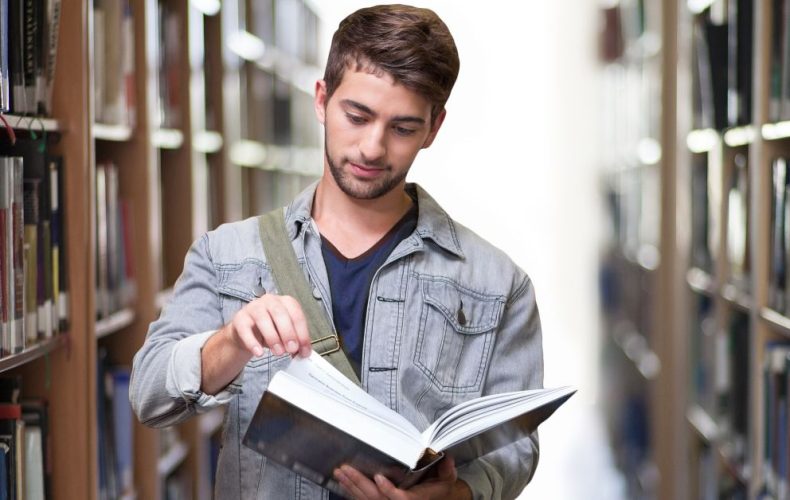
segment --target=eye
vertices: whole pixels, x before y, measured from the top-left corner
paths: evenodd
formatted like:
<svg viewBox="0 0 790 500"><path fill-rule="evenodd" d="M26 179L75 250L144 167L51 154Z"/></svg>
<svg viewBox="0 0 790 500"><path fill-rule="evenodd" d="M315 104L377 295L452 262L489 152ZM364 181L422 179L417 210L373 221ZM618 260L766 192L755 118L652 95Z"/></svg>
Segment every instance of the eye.
<svg viewBox="0 0 790 500"><path fill-rule="evenodd" d="M415 129L406 128L406 127L397 126L393 128L397 134L403 136L409 136L413 135L416 131Z"/></svg>
<svg viewBox="0 0 790 500"><path fill-rule="evenodd" d="M355 115L350 113L346 113L346 115L348 119L352 124L359 125L363 124L367 121L364 117L357 115Z"/></svg>

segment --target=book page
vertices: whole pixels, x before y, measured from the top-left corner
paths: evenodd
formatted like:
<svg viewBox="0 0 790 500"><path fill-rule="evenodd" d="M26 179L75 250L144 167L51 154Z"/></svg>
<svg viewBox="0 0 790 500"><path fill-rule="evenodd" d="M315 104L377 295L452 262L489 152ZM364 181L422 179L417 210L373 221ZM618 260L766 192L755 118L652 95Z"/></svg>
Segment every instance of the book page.
<svg viewBox="0 0 790 500"><path fill-rule="evenodd" d="M560 388L525 391L488 396L481 399L469 401L450 409L423 433L423 439L428 441L428 446L435 451L443 451L463 441L511 420L522 417L533 430L576 391L568 386Z"/></svg>
<svg viewBox="0 0 790 500"><path fill-rule="evenodd" d="M294 358L286 369L275 374L266 390L284 401L385 453L411 468L415 466L424 451L420 434L411 423L373 398L346 378L316 353L313 358Z"/></svg>
<svg viewBox="0 0 790 500"><path fill-rule="evenodd" d="M406 419L371 396L358 386L343 375L321 356L314 351L309 358L294 358L284 372L332 398L342 402L365 414L378 418L406 431L415 436L419 435L420 431Z"/></svg>

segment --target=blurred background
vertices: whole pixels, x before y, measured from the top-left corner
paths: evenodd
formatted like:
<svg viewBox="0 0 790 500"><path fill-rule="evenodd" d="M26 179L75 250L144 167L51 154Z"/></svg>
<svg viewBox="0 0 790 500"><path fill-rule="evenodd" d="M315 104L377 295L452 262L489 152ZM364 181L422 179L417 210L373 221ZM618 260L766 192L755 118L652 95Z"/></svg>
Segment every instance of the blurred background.
<svg viewBox="0 0 790 500"><path fill-rule="evenodd" d="M542 320L546 386L573 385L579 392L540 428L541 464L521 498L594 499L788 498L790 316L786 264L790 250L790 174L790 0L621 0L533 2L426 0L419 5L435 10L454 34L462 69L447 106L447 119L433 146L419 155L408 179L424 186L454 218L506 251L533 279ZM0 373L0 497L210 499L224 416L221 407L174 428L156 430L138 424L128 405L129 368L149 325L168 301L190 243L212 228L284 205L321 174L323 132L314 115L313 96L335 28L348 13L376 2L343 0L96 0L87 4L63 0L0 1Z"/></svg>

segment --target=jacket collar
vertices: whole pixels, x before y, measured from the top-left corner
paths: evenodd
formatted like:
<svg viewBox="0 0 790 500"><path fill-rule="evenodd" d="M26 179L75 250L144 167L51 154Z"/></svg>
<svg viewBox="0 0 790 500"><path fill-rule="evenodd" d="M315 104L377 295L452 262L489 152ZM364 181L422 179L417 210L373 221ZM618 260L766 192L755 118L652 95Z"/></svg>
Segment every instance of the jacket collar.
<svg viewBox="0 0 790 500"><path fill-rule="evenodd" d="M460 258L465 258L457 237L455 223L441 207L422 187L415 183L407 183L405 188L407 193L418 202L418 220L415 232L422 240L429 239L445 250ZM312 221L311 214L313 201L318 182L316 181L299 194L285 210L285 222L291 239L295 239L306 221L309 225Z"/></svg>

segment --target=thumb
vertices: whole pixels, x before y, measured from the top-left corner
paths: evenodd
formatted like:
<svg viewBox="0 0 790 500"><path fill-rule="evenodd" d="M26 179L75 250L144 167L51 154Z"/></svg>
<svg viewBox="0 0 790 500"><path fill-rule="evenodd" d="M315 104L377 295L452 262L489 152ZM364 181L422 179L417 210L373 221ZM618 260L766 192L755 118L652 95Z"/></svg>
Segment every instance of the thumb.
<svg viewBox="0 0 790 500"><path fill-rule="evenodd" d="M448 480L455 481L457 476L454 459L452 456L448 455L443 458L438 465L437 474L439 480Z"/></svg>

